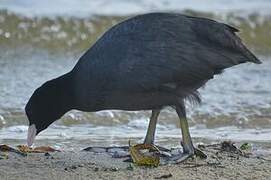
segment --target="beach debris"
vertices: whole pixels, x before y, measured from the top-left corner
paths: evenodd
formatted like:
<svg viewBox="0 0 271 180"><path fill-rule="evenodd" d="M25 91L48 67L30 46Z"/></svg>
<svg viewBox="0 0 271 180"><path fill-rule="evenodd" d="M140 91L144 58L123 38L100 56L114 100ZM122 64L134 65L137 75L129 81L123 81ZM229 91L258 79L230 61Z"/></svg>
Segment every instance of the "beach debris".
<svg viewBox="0 0 271 180"><path fill-rule="evenodd" d="M107 149L104 147L88 147L82 150L84 151L88 151L96 153L103 153L107 152Z"/></svg>
<svg viewBox="0 0 271 180"><path fill-rule="evenodd" d="M224 151L232 153L235 153L239 155L244 155L244 153L238 148L234 145L234 142L230 141L223 141L221 144L221 150Z"/></svg>
<svg viewBox="0 0 271 180"><path fill-rule="evenodd" d="M252 149L252 145L249 143L246 142L244 143L240 146L240 150L246 150L244 151L251 150Z"/></svg>
<svg viewBox="0 0 271 180"><path fill-rule="evenodd" d="M112 167L111 169L110 167L110 171L115 172L119 171L120 170L116 167Z"/></svg>
<svg viewBox="0 0 271 180"><path fill-rule="evenodd" d="M165 179L173 177L173 176L170 172L169 174L165 174L157 177L154 177L154 179Z"/></svg>
<svg viewBox="0 0 271 180"><path fill-rule="evenodd" d="M156 146L148 144L136 144L138 145L130 146L129 151L130 154L133 161L136 165L143 166L158 166L160 162L159 150Z"/></svg>
<svg viewBox="0 0 271 180"><path fill-rule="evenodd" d="M109 150L107 152L111 154L112 158L125 158L130 157L130 155L128 151L128 149L118 148L114 147L114 148L107 149Z"/></svg>
<svg viewBox="0 0 271 180"><path fill-rule="evenodd" d="M125 158L130 157L129 151L128 153L129 147L127 146L123 146L117 147L114 146L110 147L88 147L82 150L85 151L96 153L107 153L111 155L113 159L114 158Z"/></svg>
<svg viewBox="0 0 271 180"><path fill-rule="evenodd" d="M15 151L17 151L15 149L7 145L3 144L1 145L0 146L0 151L4 152Z"/></svg>
<svg viewBox="0 0 271 180"><path fill-rule="evenodd" d="M195 148L194 151L195 149L195 154L196 156L201 158L202 159L207 159L207 155L204 153L199 149Z"/></svg>
<svg viewBox="0 0 271 180"><path fill-rule="evenodd" d="M54 158L49 152L45 152L47 153L44 153L44 155L46 158L47 159L54 159Z"/></svg>
<svg viewBox="0 0 271 180"><path fill-rule="evenodd" d="M60 151L53 148L49 146L41 146L33 148L30 147L26 145L18 145L17 147L21 152L28 153L39 153L54 152L60 152Z"/></svg>
<svg viewBox="0 0 271 180"><path fill-rule="evenodd" d="M7 145L3 144L1 145L0 146L0 151L3 152L13 152L19 154L23 156L26 156L28 152L29 153L42 153L55 152L60 150L57 150L49 146L42 146L34 148L29 147L26 145L18 145L17 148L19 149L16 149Z"/></svg>
<svg viewBox="0 0 271 180"><path fill-rule="evenodd" d="M1 153L0 156L0 160L3 159L8 159L9 157L7 153Z"/></svg>
<svg viewBox="0 0 271 180"><path fill-rule="evenodd" d="M132 171L134 170L134 166L133 163L129 163L129 166L125 169Z"/></svg>
<svg viewBox="0 0 271 180"><path fill-rule="evenodd" d="M77 166L73 165L69 168L72 169L74 169L72 170L77 169Z"/></svg>
<svg viewBox="0 0 271 180"><path fill-rule="evenodd" d="M240 146L240 148L237 148L234 144L234 142L228 141L223 141L221 144L221 151L229 152L235 154L248 158L249 158L252 153L248 151L249 150L245 148L249 148L249 145L247 144L243 145L243 147L242 148L247 150L242 150Z"/></svg>
<svg viewBox="0 0 271 180"><path fill-rule="evenodd" d="M203 143L198 143L197 146L199 149L205 149L206 147L207 146Z"/></svg>
<svg viewBox="0 0 271 180"><path fill-rule="evenodd" d="M44 156L48 157L51 156L47 151L44 155Z"/></svg>
<svg viewBox="0 0 271 180"><path fill-rule="evenodd" d="M13 152L23 156L26 156L27 154L23 152L21 152L21 151L16 149L4 144L3 144L1 145L0 146L0 151L3 152Z"/></svg>
<svg viewBox="0 0 271 180"><path fill-rule="evenodd" d="M63 169L66 171L71 171L75 170L79 167L81 166L77 165L70 165L72 166L68 166Z"/></svg>
<svg viewBox="0 0 271 180"><path fill-rule="evenodd" d="M123 162L132 163L133 163L133 161L130 155L128 156L130 157L124 160L123 161Z"/></svg>
<svg viewBox="0 0 271 180"><path fill-rule="evenodd" d="M220 168L225 168L225 166L221 165L221 162L209 162L211 161L207 162L199 163L195 162L197 163L193 162L186 162L184 167L182 168L196 168L204 166L206 166Z"/></svg>
<svg viewBox="0 0 271 180"><path fill-rule="evenodd" d="M113 154L114 152L121 151L128 151L129 147L127 146L121 146L117 147L113 146L111 147L88 147L83 149L82 151L85 151L97 153L104 153L106 152L111 153Z"/></svg>
<svg viewBox="0 0 271 180"><path fill-rule="evenodd" d="M125 151L116 151L112 153L112 158L125 158L130 157L129 153Z"/></svg>

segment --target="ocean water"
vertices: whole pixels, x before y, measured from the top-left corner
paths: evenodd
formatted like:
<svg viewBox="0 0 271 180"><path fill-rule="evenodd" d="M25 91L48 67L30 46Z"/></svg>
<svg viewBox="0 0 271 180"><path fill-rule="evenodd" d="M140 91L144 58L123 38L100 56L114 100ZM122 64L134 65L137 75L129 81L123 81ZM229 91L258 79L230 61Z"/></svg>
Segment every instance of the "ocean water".
<svg viewBox="0 0 271 180"><path fill-rule="evenodd" d="M46 1L24 0L2 0L0 4L0 8L4 9L8 9L14 12L29 16L69 16L86 17L92 15L97 15L116 16L114 15L124 16L132 14L136 14L149 12L154 11L181 11L186 9L205 12L222 13L236 12L245 14L254 12L266 14L270 14L271 4L270 0L188 0L190 1L182 0L78 0L50 0Z"/></svg>
<svg viewBox="0 0 271 180"><path fill-rule="evenodd" d="M192 0L188 2L173 0L119 0L109 1L105 0L89 1L83 0L79 1L73 0L36 1L30 0L1 0L0 6L0 143L15 145L25 143L28 122L24 112L24 107L34 90L47 80L54 78L70 70L75 64L80 56L109 28L115 24L135 14L158 11L173 11L191 15L208 17L231 24L241 30L240 35L247 46L264 62L260 65L247 63L228 69L221 75L217 76L200 89L203 103L199 106L187 105L189 121L192 136L196 142L214 142L228 140L239 142L249 142L256 146L271 148L271 33L271 1L263 0L200 0ZM89 113L76 111L69 112L37 137L36 145L49 145L65 149L76 149L95 145L100 146L127 145L129 140L135 143L141 142L144 138L148 124L149 111L135 112L118 111L114 110ZM171 108L166 108L159 118L156 137L156 143L169 147L180 145L181 133L176 113Z"/></svg>

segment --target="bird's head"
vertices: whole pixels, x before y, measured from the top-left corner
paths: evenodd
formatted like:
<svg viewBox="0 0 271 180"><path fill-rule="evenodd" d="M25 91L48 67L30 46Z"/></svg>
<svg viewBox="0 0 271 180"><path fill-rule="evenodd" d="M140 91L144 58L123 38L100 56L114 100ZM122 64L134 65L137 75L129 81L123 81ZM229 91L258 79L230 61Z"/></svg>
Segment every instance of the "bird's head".
<svg viewBox="0 0 271 180"><path fill-rule="evenodd" d="M55 121L61 117L64 113L68 111L64 101L63 103L63 92L61 92L61 88L57 87L60 86L52 80L45 83L42 86L35 90L35 91L29 100L25 108L25 111L29 121L29 125L27 138L27 142L28 146L32 145L36 136L37 135L42 131L45 129Z"/></svg>

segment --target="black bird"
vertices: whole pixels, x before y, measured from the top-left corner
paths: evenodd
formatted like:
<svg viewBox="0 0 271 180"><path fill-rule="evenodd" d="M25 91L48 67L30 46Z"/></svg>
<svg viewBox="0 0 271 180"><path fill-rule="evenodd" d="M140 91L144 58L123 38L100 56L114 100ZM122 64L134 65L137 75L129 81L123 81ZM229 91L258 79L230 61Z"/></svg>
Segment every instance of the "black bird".
<svg viewBox="0 0 271 180"><path fill-rule="evenodd" d="M114 26L103 35L80 59L71 71L55 79L46 82L34 92L25 108L26 113L29 120L29 126L27 143L30 147L34 140L35 136L67 112L73 109L92 112L109 109L114 109L134 111L143 110L153 110L144 143L153 145L157 119L162 108L168 106L174 107L179 117L182 134L183 155L179 158L183 160L199 151L194 148L190 135L186 115L184 100L188 99L197 102L201 102L197 89L204 85L207 81L227 68L246 62L261 63L242 43L240 39L235 33L239 31L231 26L208 19L170 13L150 13L131 18Z"/></svg>

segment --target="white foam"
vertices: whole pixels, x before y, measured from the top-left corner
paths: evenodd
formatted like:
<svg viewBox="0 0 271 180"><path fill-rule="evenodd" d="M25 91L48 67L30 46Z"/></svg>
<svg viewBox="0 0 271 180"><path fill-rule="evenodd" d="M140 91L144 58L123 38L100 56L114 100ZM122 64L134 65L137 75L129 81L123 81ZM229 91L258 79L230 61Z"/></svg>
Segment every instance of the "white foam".
<svg viewBox="0 0 271 180"><path fill-rule="evenodd" d="M150 12L153 11L179 11L187 9L195 10L199 11L220 13L235 12L249 12L253 12L269 14L271 13L271 1L265 0L196 0L128 0L110 0L112 1L104 0L97 0L93 1L87 0L50 0L46 1L26 0L10 0L8 1L2 1L0 5L1 9L6 9L29 16L53 16L64 15L81 17L95 14L96 15L126 15Z"/></svg>
<svg viewBox="0 0 271 180"><path fill-rule="evenodd" d="M16 125L18 126L13 126L5 128L5 131L10 132L19 133L23 133L27 132L28 128L28 126L22 125Z"/></svg>

